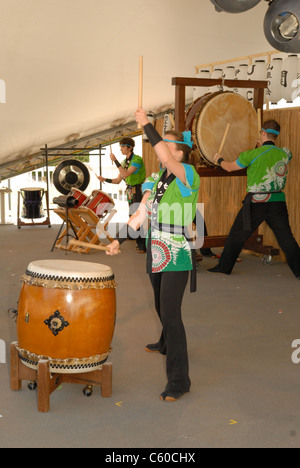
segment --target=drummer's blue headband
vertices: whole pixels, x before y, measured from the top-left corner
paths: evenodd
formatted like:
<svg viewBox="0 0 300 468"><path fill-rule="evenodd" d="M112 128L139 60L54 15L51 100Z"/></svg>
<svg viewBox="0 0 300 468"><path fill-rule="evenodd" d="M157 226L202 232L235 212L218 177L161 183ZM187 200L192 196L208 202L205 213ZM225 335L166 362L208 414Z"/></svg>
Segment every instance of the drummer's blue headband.
<svg viewBox="0 0 300 468"><path fill-rule="evenodd" d="M278 136L280 133L281 132L272 129L268 129L266 130L262 128L262 132L263 130L264 132L274 134Z"/></svg>
<svg viewBox="0 0 300 468"><path fill-rule="evenodd" d="M186 132L182 132L182 133L184 140L182 141L178 141L174 140L164 139L163 141L175 143L182 144L184 144L190 147L191 148L193 148L193 143L191 135L191 131L184 131Z"/></svg>

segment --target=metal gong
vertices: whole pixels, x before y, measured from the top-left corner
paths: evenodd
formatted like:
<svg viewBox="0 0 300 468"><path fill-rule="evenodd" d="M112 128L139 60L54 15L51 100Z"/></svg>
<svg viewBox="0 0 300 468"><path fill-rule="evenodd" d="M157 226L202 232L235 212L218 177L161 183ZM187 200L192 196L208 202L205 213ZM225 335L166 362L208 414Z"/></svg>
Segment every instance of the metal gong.
<svg viewBox="0 0 300 468"><path fill-rule="evenodd" d="M58 191L64 195L68 195L70 191L74 188L84 191L88 187L90 180L90 176L88 168L82 162L72 159L68 159L59 164L55 170L53 176L53 181L54 185Z"/></svg>

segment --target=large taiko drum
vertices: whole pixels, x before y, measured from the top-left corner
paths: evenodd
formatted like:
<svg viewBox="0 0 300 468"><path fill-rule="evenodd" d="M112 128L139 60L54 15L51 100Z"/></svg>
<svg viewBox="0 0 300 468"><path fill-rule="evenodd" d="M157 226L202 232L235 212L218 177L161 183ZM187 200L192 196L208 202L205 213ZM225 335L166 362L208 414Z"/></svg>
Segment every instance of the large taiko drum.
<svg viewBox="0 0 300 468"><path fill-rule="evenodd" d="M27 219L38 219L44 217L44 211L42 205L42 199L44 195L44 188L21 188L20 192L23 199L23 207L21 217Z"/></svg>
<svg viewBox="0 0 300 468"><path fill-rule="evenodd" d="M23 284L19 300L17 325L18 337L18 343L17 347L20 358L27 367L36 369L40 359L50 359L50 371L57 373L77 373L90 372L100 367L107 359L114 331L116 310L116 297L115 290L116 286L112 270L108 266L86 262L49 260L33 262L29 265L25 274L22 278Z"/></svg>
<svg viewBox="0 0 300 468"><path fill-rule="evenodd" d="M112 207L114 206L114 202L112 198L107 194L99 190L96 190L92 192L90 199L86 202L85 207L86 207L90 209L100 218L104 216L107 212L111 211Z"/></svg>
<svg viewBox="0 0 300 468"><path fill-rule="evenodd" d="M73 208L77 208L83 205L87 202L88 198L88 196L84 193L78 189L74 188L70 191L69 196L73 196L77 201L78 199L78 205L77 205Z"/></svg>
<svg viewBox="0 0 300 468"><path fill-rule="evenodd" d="M256 111L251 104L242 96L236 93L226 91L207 94L193 103L187 111L186 120L186 128L192 131L193 139L197 146L203 163L208 166L215 166L214 159L215 154L219 151L220 146L228 124L230 124L229 132L222 153L226 161L235 161L241 152L246 151L256 147L258 136L258 120Z"/></svg>

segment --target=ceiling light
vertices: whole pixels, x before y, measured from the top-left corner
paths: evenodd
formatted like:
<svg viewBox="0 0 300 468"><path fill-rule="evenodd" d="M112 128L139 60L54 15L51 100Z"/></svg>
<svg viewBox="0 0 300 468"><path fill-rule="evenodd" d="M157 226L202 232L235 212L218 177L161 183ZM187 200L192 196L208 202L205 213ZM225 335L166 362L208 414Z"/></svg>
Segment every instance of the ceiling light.
<svg viewBox="0 0 300 468"><path fill-rule="evenodd" d="M218 12L237 13L245 12L245 11L249 10L257 5L262 0L211 0L215 7Z"/></svg>

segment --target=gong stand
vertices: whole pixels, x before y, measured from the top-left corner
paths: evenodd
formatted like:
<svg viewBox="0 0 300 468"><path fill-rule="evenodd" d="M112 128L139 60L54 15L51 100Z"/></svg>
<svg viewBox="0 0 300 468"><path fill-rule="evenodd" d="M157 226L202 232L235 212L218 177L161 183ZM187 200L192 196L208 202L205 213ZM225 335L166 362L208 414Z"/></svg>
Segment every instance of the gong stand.
<svg viewBox="0 0 300 468"><path fill-rule="evenodd" d="M53 158L54 156L58 156L63 160L85 155L92 156L87 148L71 147L55 147L49 148L47 144L45 147L41 149L42 153L45 158L47 185L47 205L49 210L49 193L50 188L49 177L49 158ZM77 228L74 224L74 220L71 219L70 213L68 208L66 208L64 214L61 216L61 210L58 211L63 221L58 234L50 251L53 252L56 246L62 247L61 240L66 236L66 245L64 249L67 254L70 237L72 239L80 240L77 235ZM69 183L71 188L75 187L77 182L78 181L73 173L70 173L67 182ZM102 152L102 145L98 145L99 157L99 172L102 176L102 166L101 157L105 155ZM66 195L68 191L64 191L62 186L57 188L62 193ZM70 228L72 229L74 236L68 232ZM102 188L102 184L100 181L100 191ZM79 230L83 226L79 226ZM93 148L94 151L97 148Z"/></svg>
<svg viewBox="0 0 300 468"><path fill-rule="evenodd" d="M268 88L268 81L236 80L213 79L199 78L190 78L174 77L172 80L172 85L175 86L175 130L182 132L186 130L186 87L203 87L224 86L230 88L250 88L254 89L254 100L253 105L256 110L261 110L261 122L263 123L264 90ZM263 236L258 234L258 229L245 244L244 249L250 250L264 255L271 256L279 255L279 250L272 247L263 245ZM201 167L197 170L200 177L243 177L247 176L247 170L243 170L229 173L218 167ZM219 236L205 236L203 248L224 247L228 235L221 235Z"/></svg>
<svg viewBox="0 0 300 468"><path fill-rule="evenodd" d="M68 373L64 374L51 373L50 368L50 363L49 359L41 359L38 363L37 370L25 366L20 358L16 347L17 343L13 342L10 347L10 386L12 391L20 391L22 387L22 380L30 381L29 388L33 391L37 386L38 400L38 411L42 413L47 413L50 408L50 395L59 387L64 383L74 383L86 386L84 392L86 396L90 396L92 393L93 386L101 386L101 394L103 398L107 398L111 397L112 391L112 363L104 363L99 369L91 372L72 374Z"/></svg>
<svg viewBox="0 0 300 468"><path fill-rule="evenodd" d="M52 247L51 252L53 252L57 244L59 244L59 241L65 238L66 245L65 250L67 256L68 247L70 239L74 239L78 240L78 236L71 219L70 218L69 213L69 209L70 208L66 207L64 212L64 216L62 216L63 221L59 231ZM70 234L70 227L75 235ZM63 231L64 228L64 233Z"/></svg>
<svg viewBox="0 0 300 468"><path fill-rule="evenodd" d="M40 148L42 154L45 158L46 171L47 179L47 186L48 194L50 193L49 188L49 158L57 157L63 160L66 158L73 158L87 155L90 156L99 156L99 174L102 175L102 170L101 157L105 155L102 152L102 145L98 145L98 147L94 147L89 149L85 148L73 147L54 147L50 148L46 144L44 148ZM96 149L100 152L97 154L90 154L90 151L95 151ZM100 181L100 191L102 188L102 184ZM66 151L70 151L69 153Z"/></svg>

